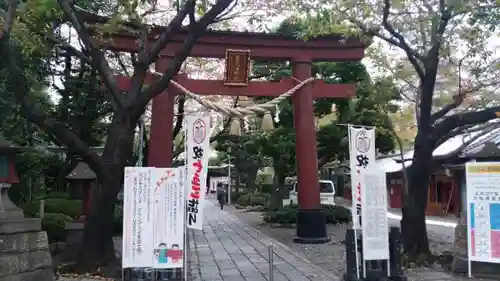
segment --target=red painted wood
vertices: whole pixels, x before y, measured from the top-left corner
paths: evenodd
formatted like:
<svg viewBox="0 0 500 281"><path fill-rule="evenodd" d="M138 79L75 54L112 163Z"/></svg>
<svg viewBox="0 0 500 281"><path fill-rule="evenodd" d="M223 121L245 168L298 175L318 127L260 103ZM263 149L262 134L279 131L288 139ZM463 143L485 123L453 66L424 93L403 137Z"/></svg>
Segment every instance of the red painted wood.
<svg viewBox="0 0 500 281"><path fill-rule="evenodd" d="M178 90L169 88L167 91L162 93L153 99L152 106L151 119L150 136L148 150L148 161L147 165L153 167L159 167L164 168L172 166L173 146L173 135L172 135L174 115L174 98ZM156 64L157 71L165 71L169 60L159 60Z"/></svg>
<svg viewBox="0 0 500 281"><path fill-rule="evenodd" d="M301 164L297 166L297 180L300 184L300 191L298 194L298 201L300 209L316 209L320 208L319 178L317 170L318 164L317 162L316 131L313 108L313 90L312 85L306 84L297 91L292 97L294 112L294 127L296 131L295 137L296 143L296 161ZM304 80L312 76L312 66L311 62L295 62L292 68L292 72L294 77L300 80Z"/></svg>
<svg viewBox="0 0 500 281"><path fill-rule="evenodd" d="M223 81L217 80L206 80L190 79L183 75L179 75L174 80L192 92L201 95L217 95L240 96L260 97L267 96L278 96L286 92L295 86L298 83L292 79L284 79L278 82L257 81L249 82L248 86L244 87L232 86L228 86L224 85ZM344 98L354 96L356 91L356 84L327 84L320 80L314 80L311 84L313 98ZM124 76L117 76L117 80L122 90L128 90L130 83L129 78ZM150 75L146 78L146 83L152 83L157 77ZM168 91L173 90L178 91L174 86L170 86Z"/></svg>
<svg viewBox="0 0 500 281"><path fill-rule="evenodd" d="M346 40L339 36L326 36L306 41L289 36L281 36L274 34L243 32L206 31L197 41L196 45L192 48L190 56L195 57L220 58L225 58L225 53L227 49L237 49L250 50L252 59L281 60L285 60L296 59L306 57L314 61L358 61L363 58L366 45L353 38ZM130 35L125 33L116 34L111 38L107 37L94 40L95 44L104 48L126 52L138 52L139 49L136 37ZM165 48L161 51L160 55L174 57L177 52L182 48L183 43L188 35L186 31L180 31L169 38L170 41ZM148 48L154 44L159 35L164 29L164 27L155 27L150 34Z"/></svg>

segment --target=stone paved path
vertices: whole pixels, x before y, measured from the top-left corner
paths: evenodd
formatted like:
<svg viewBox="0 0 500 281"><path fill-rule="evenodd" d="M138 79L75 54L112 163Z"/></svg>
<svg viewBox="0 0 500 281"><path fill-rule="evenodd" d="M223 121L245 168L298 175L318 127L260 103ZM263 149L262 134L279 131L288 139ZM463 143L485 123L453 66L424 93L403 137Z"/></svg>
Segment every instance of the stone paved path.
<svg viewBox="0 0 500 281"><path fill-rule="evenodd" d="M304 257L296 253L284 245L244 223L230 213L222 211L210 201L205 208L205 221L203 231L190 231L191 262L190 267L193 281L199 280L208 281L262 281L269 280L268 245L272 243L274 247L274 281L333 281L340 280L340 277L331 274L314 265Z"/></svg>

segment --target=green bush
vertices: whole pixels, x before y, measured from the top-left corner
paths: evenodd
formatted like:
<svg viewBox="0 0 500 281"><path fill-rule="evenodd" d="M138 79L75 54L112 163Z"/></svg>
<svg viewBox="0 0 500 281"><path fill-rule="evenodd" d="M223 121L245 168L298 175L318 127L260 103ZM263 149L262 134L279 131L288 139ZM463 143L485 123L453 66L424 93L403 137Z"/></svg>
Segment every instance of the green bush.
<svg viewBox="0 0 500 281"><path fill-rule="evenodd" d="M237 204L241 206L249 206L251 203L251 194L245 194L240 196L239 196L237 200L236 201Z"/></svg>
<svg viewBox="0 0 500 281"><path fill-rule="evenodd" d="M264 214L263 219L265 222L272 223L289 224L296 223L296 214L298 207L297 205L288 205L281 208L269 211ZM349 209L339 206L323 205L323 209L325 213L326 221L328 223L336 224L337 223L346 223L352 220L351 213Z"/></svg>
<svg viewBox="0 0 500 281"><path fill-rule="evenodd" d="M265 197L259 195L255 195L250 198L250 205L253 206L265 206L268 201Z"/></svg>
<svg viewBox="0 0 500 281"><path fill-rule="evenodd" d="M50 243L61 241L65 241L66 235L65 226L66 222L72 221L72 218L64 214L60 213L45 213L42 222L42 230L47 232L48 238Z"/></svg>
<svg viewBox="0 0 500 281"><path fill-rule="evenodd" d="M64 214L72 218L76 218L80 214L81 208L81 200L74 200L59 198L49 198L45 199L45 203L44 208L45 213L59 213ZM21 206L25 214L25 215L33 217L39 215L40 205L40 200L36 200L22 206Z"/></svg>
<svg viewBox="0 0 500 281"><path fill-rule="evenodd" d="M48 199L52 199L56 198L61 199L69 199L69 194L66 192L65 192L52 191L47 194L46 194L45 198Z"/></svg>
<svg viewBox="0 0 500 281"><path fill-rule="evenodd" d="M269 200L270 196L268 194L256 193L254 194L246 194L239 196L238 200L236 202L238 205L243 206L265 206Z"/></svg>
<svg viewBox="0 0 500 281"><path fill-rule="evenodd" d="M260 187L260 192L266 194L271 194L273 186L273 184L262 184Z"/></svg>

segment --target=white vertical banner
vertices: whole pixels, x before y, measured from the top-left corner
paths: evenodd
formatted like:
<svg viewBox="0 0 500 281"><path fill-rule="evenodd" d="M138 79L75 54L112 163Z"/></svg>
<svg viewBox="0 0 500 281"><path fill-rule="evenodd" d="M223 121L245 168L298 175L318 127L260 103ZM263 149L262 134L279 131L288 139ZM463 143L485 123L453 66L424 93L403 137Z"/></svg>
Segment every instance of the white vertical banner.
<svg viewBox="0 0 500 281"><path fill-rule="evenodd" d="M183 267L184 249L184 222L185 198L183 187L180 182L180 176L179 169L175 168L156 168L153 173L154 183L153 219L154 223L153 242L153 268L179 268Z"/></svg>
<svg viewBox="0 0 500 281"><path fill-rule="evenodd" d="M210 153L209 141L210 135L210 116L186 116L186 158L185 162L186 166L186 178L187 202L187 206L186 223L188 228L201 230L203 223L203 209L205 197L206 183L208 168L208 164Z"/></svg>
<svg viewBox="0 0 500 281"><path fill-rule="evenodd" d="M152 263L153 243L152 239L153 227L152 199L153 185L153 170L156 168L146 167L126 167L124 173L123 233L122 252L122 268L139 267L150 267Z"/></svg>
<svg viewBox="0 0 500 281"><path fill-rule="evenodd" d="M362 223L362 248L364 260L389 260L389 247L387 207L386 182L386 173L375 168L364 173L363 178L363 183L361 186L361 204L362 202L361 212L363 220Z"/></svg>
<svg viewBox="0 0 500 281"><path fill-rule="evenodd" d="M349 152L350 156L349 160L350 166L352 201L352 211L353 229L360 229L362 223L361 219L362 197L362 186L364 183L363 177L366 172L369 171L375 167L375 160L376 156L375 151L375 128L357 127L353 125L349 125L348 129L349 143Z"/></svg>

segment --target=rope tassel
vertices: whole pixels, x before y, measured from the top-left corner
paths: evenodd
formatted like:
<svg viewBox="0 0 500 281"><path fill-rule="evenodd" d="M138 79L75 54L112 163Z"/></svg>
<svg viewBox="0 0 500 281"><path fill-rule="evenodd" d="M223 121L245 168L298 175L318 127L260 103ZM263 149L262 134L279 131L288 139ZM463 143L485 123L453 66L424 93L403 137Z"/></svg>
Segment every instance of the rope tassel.
<svg viewBox="0 0 500 281"><path fill-rule="evenodd" d="M270 111L269 113L269 111L265 113L262 119L261 128L264 131L271 131L274 129L274 125L273 118Z"/></svg>
<svg viewBox="0 0 500 281"><path fill-rule="evenodd" d="M241 126L240 122L238 118L233 118L233 120L231 122L230 127L229 134L235 136L240 136L242 135Z"/></svg>

